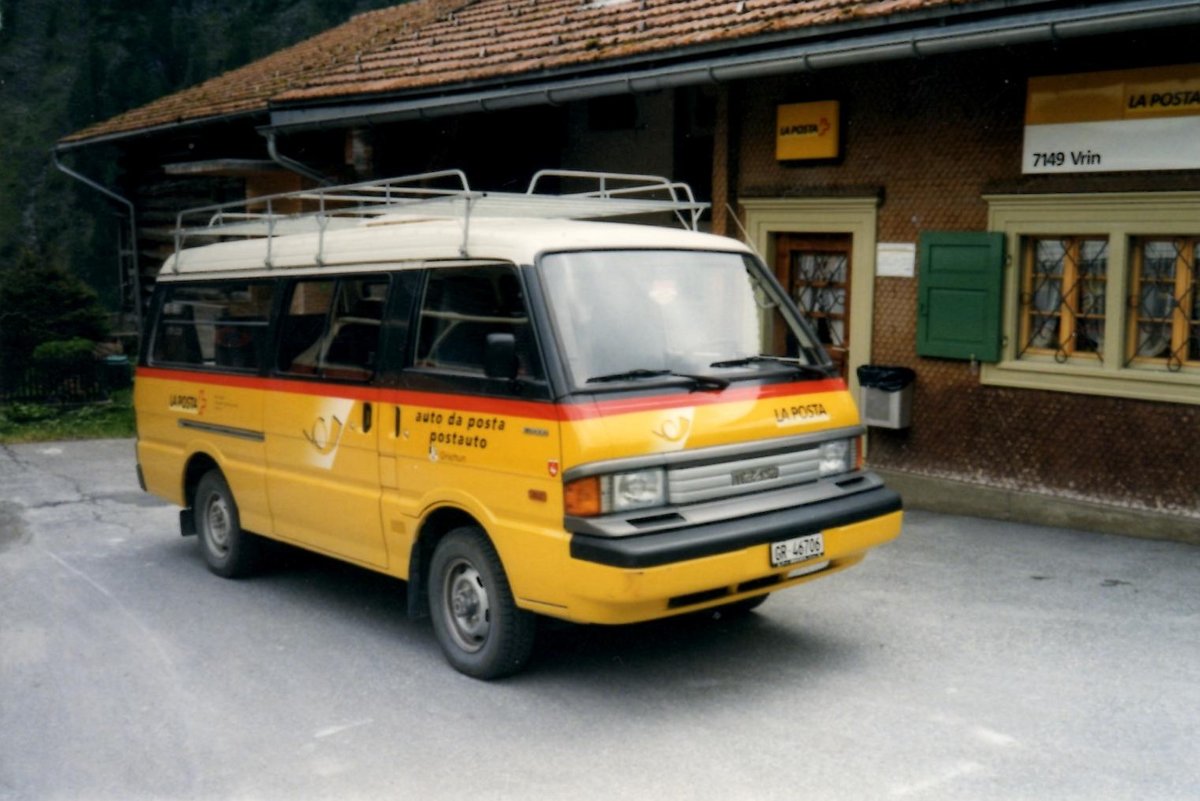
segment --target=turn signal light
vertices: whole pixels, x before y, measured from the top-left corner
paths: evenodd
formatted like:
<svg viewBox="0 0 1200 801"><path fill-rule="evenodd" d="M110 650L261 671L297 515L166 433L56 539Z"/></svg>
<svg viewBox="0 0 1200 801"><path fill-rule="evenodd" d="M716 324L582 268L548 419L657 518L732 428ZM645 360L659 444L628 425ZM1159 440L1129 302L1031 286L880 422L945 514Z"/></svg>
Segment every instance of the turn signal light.
<svg viewBox="0 0 1200 801"><path fill-rule="evenodd" d="M601 486L599 477L593 476L576 480L566 484L564 488L564 501L565 513L572 516L587 517L599 515L602 510Z"/></svg>

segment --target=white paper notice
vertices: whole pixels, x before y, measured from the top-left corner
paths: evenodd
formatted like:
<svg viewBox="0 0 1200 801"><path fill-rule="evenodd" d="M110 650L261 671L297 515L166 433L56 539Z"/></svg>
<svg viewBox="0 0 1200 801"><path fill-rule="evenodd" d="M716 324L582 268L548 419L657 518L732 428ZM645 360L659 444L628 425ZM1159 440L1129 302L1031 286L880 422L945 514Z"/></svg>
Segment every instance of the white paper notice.
<svg viewBox="0 0 1200 801"><path fill-rule="evenodd" d="M897 277L912 278L915 274L916 246L912 243L879 243L877 247L876 268L876 276L881 277Z"/></svg>

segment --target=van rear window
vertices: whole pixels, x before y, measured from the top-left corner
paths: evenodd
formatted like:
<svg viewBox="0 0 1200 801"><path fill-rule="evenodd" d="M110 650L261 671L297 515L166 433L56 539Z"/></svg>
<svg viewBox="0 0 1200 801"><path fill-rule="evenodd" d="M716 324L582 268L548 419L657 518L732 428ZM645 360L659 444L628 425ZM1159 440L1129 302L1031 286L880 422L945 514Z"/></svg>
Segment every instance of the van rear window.
<svg viewBox="0 0 1200 801"><path fill-rule="evenodd" d="M239 281L167 286L155 333L150 357L156 363L252 371L258 369L263 360L274 294L274 282Z"/></svg>

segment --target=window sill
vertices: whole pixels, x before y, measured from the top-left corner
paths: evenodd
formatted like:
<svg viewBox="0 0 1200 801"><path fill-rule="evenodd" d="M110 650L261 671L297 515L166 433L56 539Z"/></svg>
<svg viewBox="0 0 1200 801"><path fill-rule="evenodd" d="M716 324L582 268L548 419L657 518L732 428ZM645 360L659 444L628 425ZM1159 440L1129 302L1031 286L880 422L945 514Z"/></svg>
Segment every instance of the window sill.
<svg viewBox="0 0 1200 801"><path fill-rule="evenodd" d="M982 385L1097 395L1173 403L1200 405L1200 371L1188 369L1173 373L1161 368L1134 366L1116 369L1107 369L1097 364L1089 365L1073 360L1062 365L1050 358L1044 360L1033 358L982 365L980 379Z"/></svg>

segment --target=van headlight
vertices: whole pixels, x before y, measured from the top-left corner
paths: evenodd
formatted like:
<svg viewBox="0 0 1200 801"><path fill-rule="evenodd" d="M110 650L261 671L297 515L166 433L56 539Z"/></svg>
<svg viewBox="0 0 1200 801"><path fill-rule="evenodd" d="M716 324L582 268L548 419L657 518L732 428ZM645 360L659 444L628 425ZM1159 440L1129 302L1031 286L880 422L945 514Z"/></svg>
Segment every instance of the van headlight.
<svg viewBox="0 0 1200 801"><path fill-rule="evenodd" d="M660 467L588 477L569 482L564 489L565 512L574 516L590 516L643 509L666 505L667 497L665 471Z"/></svg>
<svg viewBox="0 0 1200 801"><path fill-rule="evenodd" d="M665 475L663 469L657 468L614 474L608 477L610 500L610 511L617 512L660 506L666 504Z"/></svg>
<svg viewBox="0 0 1200 801"><path fill-rule="evenodd" d="M819 455L819 474L822 478L852 471L856 467L857 457L856 440L851 438L828 441L821 443Z"/></svg>

